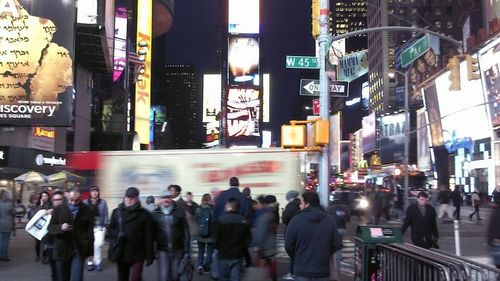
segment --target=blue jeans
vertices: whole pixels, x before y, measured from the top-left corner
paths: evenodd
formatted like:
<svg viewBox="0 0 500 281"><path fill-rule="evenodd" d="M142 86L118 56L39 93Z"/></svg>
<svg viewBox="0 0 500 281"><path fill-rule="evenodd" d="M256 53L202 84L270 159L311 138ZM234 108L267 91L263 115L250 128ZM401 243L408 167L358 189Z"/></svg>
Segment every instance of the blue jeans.
<svg viewBox="0 0 500 281"><path fill-rule="evenodd" d="M8 249L11 233L12 232L0 232L0 258L8 258Z"/></svg>
<svg viewBox="0 0 500 281"><path fill-rule="evenodd" d="M198 245L198 266L204 267L208 267L211 265L213 253L213 243L206 243L198 241L197 243ZM204 253L205 255L205 249L206 247L206 251L207 255L205 260Z"/></svg>
<svg viewBox="0 0 500 281"><path fill-rule="evenodd" d="M172 252L158 251L158 260L157 264L158 268L158 281L177 281L179 276L178 273L180 262L183 257L183 253L180 249Z"/></svg>
<svg viewBox="0 0 500 281"><path fill-rule="evenodd" d="M219 281L239 281L240 279L240 272L242 263L242 259L220 259L219 257L218 262L219 272Z"/></svg>
<svg viewBox="0 0 500 281"><path fill-rule="evenodd" d="M84 260L79 254L75 254L70 260L56 260L56 267L57 277L59 281L82 281L83 279Z"/></svg>

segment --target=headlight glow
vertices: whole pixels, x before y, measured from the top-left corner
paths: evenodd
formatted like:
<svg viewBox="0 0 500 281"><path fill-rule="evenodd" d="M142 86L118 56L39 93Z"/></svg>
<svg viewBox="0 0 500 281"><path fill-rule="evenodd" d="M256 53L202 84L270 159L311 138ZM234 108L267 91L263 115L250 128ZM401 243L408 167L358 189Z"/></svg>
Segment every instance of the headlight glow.
<svg viewBox="0 0 500 281"><path fill-rule="evenodd" d="M369 203L367 199L363 198L359 200L359 207L363 209L367 208L369 207Z"/></svg>

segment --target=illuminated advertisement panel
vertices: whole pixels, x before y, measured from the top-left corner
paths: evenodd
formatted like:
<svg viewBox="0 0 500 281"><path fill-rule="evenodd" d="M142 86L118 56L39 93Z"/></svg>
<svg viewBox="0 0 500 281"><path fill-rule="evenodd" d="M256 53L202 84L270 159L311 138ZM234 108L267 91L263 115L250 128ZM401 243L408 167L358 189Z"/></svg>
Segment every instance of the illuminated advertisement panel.
<svg viewBox="0 0 500 281"><path fill-rule="evenodd" d="M364 153L367 153L375 150L376 148L376 117L375 112L372 112L371 114L362 118L362 149Z"/></svg>
<svg viewBox="0 0 500 281"><path fill-rule="evenodd" d="M140 144L149 144L150 136L150 124L149 120L150 114L151 73L152 38L152 0L138 0L137 23L137 45L138 51L146 51L144 66L144 74L141 74L142 79L138 80L136 84L135 97L135 130L139 137Z"/></svg>
<svg viewBox="0 0 500 281"><path fill-rule="evenodd" d="M259 0L229 0L229 17L228 32L234 34L259 34Z"/></svg>
<svg viewBox="0 0 500 281"><path fill-rule="evenodd" d="M1 48L0 55L0 116L0 124L28 126L33 125L60 126L71 126L73 94L72 90L73 78L73 66L72 55L74 47L74 25L69 23L75 22L76 16L74 0L69 3L65 1L28 1L6 0L0 2L0 44Z"/></svg>
<svg viewBox="0 0 500 281"><path fill-rule="evenodd" d="M241 37L230 37L228 45L228 62L229 66L228 68L229 74L228 72L229 85L238 86L255 86L259 85L259 44L258 39L250 37Z"/></svg>
<svg viewBox="0 0 500 281"><path fill-rule="evenodd" d="M264 74L263 77L263 106L262 104L263 110L263 118L262 122L266 123L270 121L270 74Z"/></svg>
<svg viewBox="0 0 500 281"><path fill-rule="evenodd" d="M421 171L431 171L431 166L430 145L429 141L426 117L425 113L425 109L421 109L417 110L417 159L418 169Z"/></svg>
<svg viewBox="0 0 500 281"><path fill-rule="evenodd" d="M443 146L442 130L441 119L441 115L439 109L436 85L433 83L422 89L424 98L426 111L428 116L428 122L429 126L432 145L434 147Z"/></svg>
<svg viewBox="0 0 500 281"><path fill-rule="evenodd" d="M444 144L450 154L461 147L472 149L473 145L473 141L489 137L490 133L489 119L486 112L484 96L481 90L481 80L473 80L469 81L467 78L467 68L466 63L464 60L460 65L461 91L449 91L450 82L449 77L449 72L437 77L435 83L436 85L439 109L441 115L442 133Z"/></svg>
<svg viewBox="0 0 500 281"><path fill-rule="evenodd" d="M482 9L484 23L483 26L487 28L487 33L490 34L494 32L491 29L490 21L495 18L500 18L500 1L496 0L482 0L483 4Z"/></svg>
<svg viewBox="0 0 500 281"><path fill-rule="evenodd" d="M125 7L120 7L116 9L115 18L115 28L114 51L114 62L113 81L117 81L122 74L126 66L126 53L127 49L126 45L127 37L127 11Z"/></svg>
<svg viewBox="0 0 500 281"><path fill-rule="evenodd" d="M482 80L482 84L483 90L489 105L489 110L492 126L496 127L500 126L500 37L479 52L479 62Z"/></svg>
<svg viewBox="0 0 500 281"><path fill-rule="evenodd" d="M220 120L220 116L217 118L221 111L221 74L205 74L203 80L203 113L202 122L214 122L218 119Z"/></svg>
<svg viewBox="0 0 500 281"><path fill-rule="evenodd" d="M252 89L240 89L233 88L229 90L227 104L227 129L229 138L252 137L259 137L260 135L259 129L260 103L260 94L258 90Z"/></svg>
<svg viewBox="0 0 500 281"><path fill-rule="evenodd" d="M404 146L405 136L404 132L405 120L405 113L398 113L398 114L383 116L380 120L380 158L382 164L398 163L402 162L404 155Z"/></svg>

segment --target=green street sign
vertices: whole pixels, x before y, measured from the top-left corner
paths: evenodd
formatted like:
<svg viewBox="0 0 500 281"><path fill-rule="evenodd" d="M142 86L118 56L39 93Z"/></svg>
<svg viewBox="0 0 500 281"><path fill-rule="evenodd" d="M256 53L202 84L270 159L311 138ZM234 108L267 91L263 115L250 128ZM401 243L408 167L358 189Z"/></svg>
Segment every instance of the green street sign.
<svg viewBox="0 0 500 281"><path fill-rule="evenodd" d="M316 57L306 56L286 56L286 68L307 69L319 69L318 61Z"/></svg>
<svg viewBox="0 0 500 281"><path fill-rule="evenodd" d="M430 36L426 35L425 36L416 41L409 47L401 52L400 58L401 64L402 67L406 67L419 57L429 50L430 47L429 42L429 37Z"/></svg>

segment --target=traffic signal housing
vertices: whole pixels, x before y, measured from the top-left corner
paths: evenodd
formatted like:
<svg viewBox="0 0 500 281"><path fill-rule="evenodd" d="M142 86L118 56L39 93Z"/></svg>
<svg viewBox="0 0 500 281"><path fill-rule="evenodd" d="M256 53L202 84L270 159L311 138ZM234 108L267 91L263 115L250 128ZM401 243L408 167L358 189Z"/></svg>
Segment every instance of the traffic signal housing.
<svg viewBox="0 0 500 281"><path fill-rule="evenodd" d="M306 144L306 125L282 125L281 130L281 146L284 148L304 148Z"/></svg>
<svg viewBox="0 0 500 281"><path fill-rule="evenodd" d="M320 14L320 0L312 0L312 4L311 9L312 9L311 14L312 34L312 35L315 40L318 36L320 32L320 26L319 22Z"/></svg>
<svg viewBox="0 0 500 281"><path fill-rule="evenodd" d="M459 58L454 56L454 57L450 58L448 62L447 67L450 72L449 77L449 79L451 83L449 89L451 91L459 91L461 90L460 77L460 60Z"/></svg>
<svg viewBox="0 0 500 281"><path fill-rule="evenodd" d="M467 73L467 78L469 81L473 80L480 79L479 67L478 63L478 59L473 57L470 55L466 55Z"/></svg>
<svg viewBox="0 0 500 281"><path fill-rule="evenodd" d="M319 119L314 122L313 127L313 144L317 146L321 146L329 144L329 124L328 120L320 119Z"/></svg>

